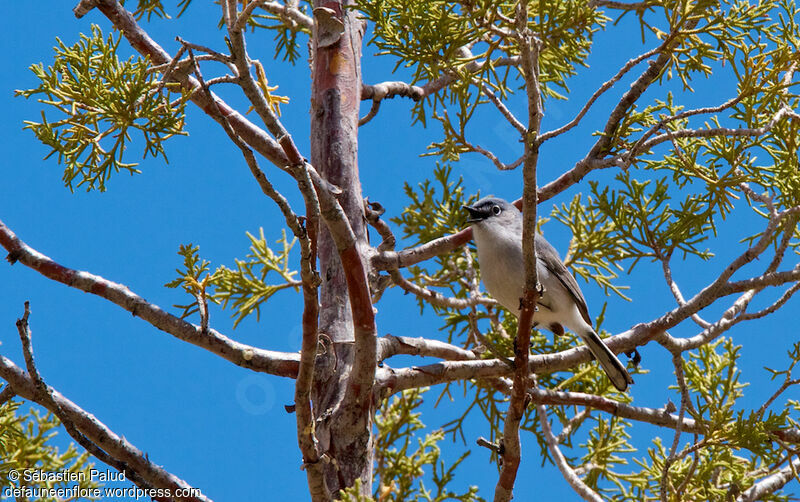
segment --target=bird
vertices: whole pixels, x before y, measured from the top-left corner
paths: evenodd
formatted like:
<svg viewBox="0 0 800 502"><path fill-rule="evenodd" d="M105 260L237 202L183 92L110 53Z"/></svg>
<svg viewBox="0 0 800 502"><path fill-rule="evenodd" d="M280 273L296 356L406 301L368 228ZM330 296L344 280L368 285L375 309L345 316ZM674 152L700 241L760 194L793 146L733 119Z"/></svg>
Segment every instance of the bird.
<svg viewBox="0 0 800 502"><path fill-rule="evenodd" d="M471 226L476 247L482 280L487 290L499 304L516 316L520 315L520 304L525 282L525 274L522 245L523 215L515 206L502 199L489 196L462 207L470 214L467 221ZM586 302L577 282L567 269L553 246L541 234L535 233L535 244L538 281L543 288L533 319L534 326L543 326L558 335L563 334L565 327L580 337L618 390L624 392L633 381L624 366L593 329Z"/></svg>

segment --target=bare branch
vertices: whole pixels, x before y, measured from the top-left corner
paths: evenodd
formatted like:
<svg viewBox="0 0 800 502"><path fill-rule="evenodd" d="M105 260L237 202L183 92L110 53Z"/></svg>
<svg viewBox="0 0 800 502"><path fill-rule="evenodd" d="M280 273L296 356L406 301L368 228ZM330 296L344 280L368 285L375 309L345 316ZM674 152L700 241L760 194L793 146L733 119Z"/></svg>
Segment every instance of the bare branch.
<svg viewBox="0 0 800 502"><path fill-rule="evenodd" d="M295 406L298 442L306 469L310 492L313 500L328 500L321 468L318 464L320 457L316 442L314 423L310 398L318 340L318 286L320 281L314 266L315 256L313 237L291 208L286 198L275 189L261 169L251 149L238 137L228 121L220 115L220 122L231 140L239 147L251 172L265 195L271 198L280 208L288 225L301 244L301 271L304 305L302 320L303 333L298 371L295 386ZM302 192L312 221L318 221L319 209L315 191L309 185L297 180ZM203 92L210 93L191 49L187 48L194 63L195 73Z"/></svg>
<svg viewBox="0 0 800 502"><path fill-rule="evenodd" d="M795 478L795 473L800 467L800 459L796 458L790 461L790 465L758 482L743 493L737 500L737 502L752 502L762 499L765 495L773 493L783 487L790 481Z"/></svg>
<svg viewBox="0 0 800 502"><path fill-rule="evenodd" d="M514 346L515 355L512 391L503 429L503 440L504 448L501 470L495 490L494 502L506 502L511 500L521 457L519 427L530 399L526 392L530 386L529 365L530 337L534 313L541 293L537 272L537 259L535 245L535 238L537 218L537 177L536 173L539 150L535 143L539 132L543 112L539 84L539 53L540 43L528 29L528 11L527 2L523 0L516 5L516 34L521 56L521 71L526 83L528 122L524 137L523 192L523 212L522 245L525 279Z"/></svg>
<svg viewBox="0 0 800 502"><path fill-rule="evenodd" d="M387 388L393 393L408 389L461 380L502 377L510 376L512 371L504 360L496 359L485 359L473 361L450 361L421 366L394 369L387 366L379 369L377 375L378 385ZM529 371L536 374L546 374L569 369L581 363L589 362L592 358L589 348L582 345L561 352L529 356ZM654 338L663 331L659 329L659 323L664 321L659 319L646 324L640 324L623 333L603 340L614 353L629 351Z"/></svg>
<svg viewBox="0 0 800 502"><path fill-rule="evenodd" d="M669 257L659 256L662 266L664 277L671 291L677 302L678 306L682 306L686 304L686 300L683 296L677 283L673 280ZM706 329L712 325L703 319L699 314L695 313L691 317L700 327Z"/></svg>
<svg viewBox="0 0 800 502"><path fill-rule="evenodd" d="M683 365L683 360L680 353L675 353L672 360L675 370L676 378L681 396L681 405L671 447L668 455L664 462L660 485L660 497L663 502L668 501L669 475L669 471L673 463L688 454L689 450L684 450L680 455L676 455L682 431L681 429L687 410L695 411L691 401L691 397L685 379Z"/></svg>
<svg viewBox="0 0 800 502"><path fill-rule="evenodd" d="M401 81L388 81L370 85L362 84L361 89L361 100L366 100L381 101L384 99L390 99L398 96L410 98L415 101L418 101L424 97L424 90L417 86L411 85Z"/></svg>
<svg viewBox="0 0 800 502"><path fill-rule="evenodd" d="M646 151L659 144L677 138L699 138L718 137L722 136L729 137L751 137L763 135L774 127L780 119L790 111L788 108L781 108L764 126L757 128L729 128L723 127L704 129L683 129L664 133L654 137L640 144L637 148L635 145L626 156L631 157L640 151Z"/></svg>
<svg viewBox="0 0 800 502"><path fill-rule="evenodd" d="M591 0L590 5L594 7L604 7L612 9L642 12L647 9L656 5L654 2L643 1L643 2L628 3L612 0Z"/></svg>
<svg viewBox="0 0 800 502"><path fill-rule="evenodd" d="M539 404L536 407L544 438L548 449L557 467L566 481L581 498L589 502L602 502L601 497L583 482L578 476L569 464L563 454L559 449L557 441L552 432L546 410L544 405Z"/></svg>
<svg viewBox="0 0 800 502"><path fill-rule="evenodd" d="M206 94L193 92L199 88L199 82L192 77L174 72L173 76L183 87L191 92L191 101L212 117L216 115L216 109L226 117L238 135L253 148L275 165L282 169L292 163L284 152L283 148L264 131L255 125L212 93L212 100ZM160 65L169 64L173 58L146 33L138 24L132 14L115 0L95 0L97 8L107 17L128 41L134 50L149 58L153 65Z"/></svg>
<svg viewBox="0 0 800 502"><path fill-rule="evenodd" d="M426 260L436 256L448 253L462 246L472 239L472 232L471 228L467 228L459 232L438 238L418 246L397 252L393 251L387 251L377 254L372 257L372 266L377 270L387 270L406 267Z"/></svg>
<svg viewBox="0 0 800 502"><path fill-rule="evenodd" d="M376 99L375 101L374 99L371 107L369 111L365 116L360 119L358 125L360 127L364 125L370 121L376 116L378 112L380 107L381 101Z"/></svg>
<svg viewBox="0 0 800 502"><path fill-rule="evenodd" d="M479 358L477 354L473 351L464 349L448 343L436 340L422 338L420 337L414 338L399 336L388 334L378 339L378 360L383 361L393 356L402 354L435 357L447 360L474 360Z"/></svg>
<svg viewBox="0 0 800 502"><path fill-rule="evenodd" d="M266 11L281 18L281 20L289 24L290 28L296 31L300 28L309 33L313 32L314 23L314 19L305 14L299 9L292 5L287 1L283 3L273 1L261 0L254 0L249 2L238 16L235 23L235 27L240 30L245 28L248 20L256 8L261 8Z"/></svg>
<svg viewBox="0 0 800 502"><path fill-rule="evenodd" d="M433 290L418 285L404 278L399 270L389 270L389 274L395 284L402 288L405 291L413 294L426 301L432 305L443 308L463 309L472 307L478 305L496 305L497 303L494 299L484 296L478 296L466 298L447 297Z"/></svg>
<svg viewBox="0 0 800 502"><path fill-rule="evenodd" d="M658 131L665 127L671 122L703 114L717 113L734 106L747 96L747 94L741 94L720 105L713 107L705 107L684 111L671 116L664 117L649 129L646 133L642 135L632 147L626 156L626 165L630 164L632 158L646 149L641 146Z"/></svg>
<svg viewBox="0 0 800 502"><path fill-rule="evenodd" d="M45 394L53 399L47 399L38 389L33 377L27 374L7 358L0 356L0 375L14 392L21 397L37 403L58 415L59 411L64 419L62 423L74 424L75 428L90 441L136 473L150 486L169 489L175 492L179 490L189 494L188 490L194 490L189 484L149 460L146 455L122 437L117 435L91 414L82 409L53 389L48 386ZM201 495L181 500L196 501L209 501L209 499Z"/></svg>
<svg viewBox="0 0 800 502"><path fill-rule="evenodd" d="M24 304L24 316L17 320L16 324L19 334L24 358L29 375L36 389L38 401L47 408L51 410L60 421L69 435L88 452L104 463L123 473L138 486L145 489L152 488L151 484L140 476L137 472L131 469L124 463L113 457L81 433L61 408L53 395L53 390L45 384L35 364L32 343L32 335L29 325L30 306L27 300Z"/></svg>
<svg viewBox="0 0 800 502"><path fill-rule="evenodd" d="M11 386L6 385L1 392L0 390L0 408L16 396L16 394Z"/></svg>
<svg viewBox="0 0 800 502"><path fill-rule="evenodd" d="M512 127L514 127L524 138L527 134L527 129L513 114L488 86L487 84L480 80L475 81L475 83L506 119Z"/></svg>
<svg viewBox="0 0 800 502"><path fill-rule="evenodd" d="M251 60L248 55L242 30L235 22L237 9L235 0L224 0L222 4L230 41L231 55L239 74L238 82L244 93L263 122L281 147L291 166L298 166L303 164L304 160L291 136L283 125L262 91L257 84L250 71ZM265 85L262 69L260 77L262 85ZM260 63L256 62L257 70L261 70Z"/></svg>
<svg viewBox="0 0 800 502"><path fill-rule="evenodd" d="M417 101L434 94L456 81L457 75L451 72L445 72L442 76L421 86L395 81L390 81L369 85L362 85L361 100L374 99L380 100L397 96L407 97ZM497 58L491 61L491 67L517 66L520 60L518 56ZM461 70L474 74L480 72L486 64L486 61L472 61Z"/></svg>
<svg viewBox="0 0 800 502"><path fill-rule="evenodd" d="M12 264L18 261L52 280L108 300L134 315L141 318L157 328L185 341L207 350L237 365L256 371L293 378L297 375L299 359L298 354L270 351L239 343L226 337L212 328L205 332L200 328L164 311L159 307L146 301L125 286L86 272L72 269L61 265L30 247L15 235L4 223L0 220L0 244L9 252L8 259Z"/></svg>
<svg viewBox="0 0 800 502"><path fill-rule="evenodd" d="M470 151L481 154L489 160L500 170L512 170L522 164L524 159L524 155L520 157L514 162L506 164L500 161L494 153L478 145L475 145L463 139L464 146L470 149Z"/></svg>
<svg viewBox="0 0 800 502"><path fill-rule="evenodd" d="M444 75L432 81L428 82L422 86L423 96L429 96L436 93L456 81L456 74L452 73L445 73ZM491 61L491 66L494 68L506 66L517 66L520 62L520 56L515 56L511 57L505 57L497 58ZM480 72L487 63L486 61L472 61L465 66L462 70L473 74Z"/></svg>
<svg viewBox="0 0 800 502"><path fill-rule="evenodd" d="M615 76L601 85L594 93L573 120L558 129L546 132L537 138L537 143L541 144L548 140L567 132L577 126L599 97L612 87L634 67L646 59L657 53L662 47L658 47L639 56L628 61L618 72Z"/></svg>

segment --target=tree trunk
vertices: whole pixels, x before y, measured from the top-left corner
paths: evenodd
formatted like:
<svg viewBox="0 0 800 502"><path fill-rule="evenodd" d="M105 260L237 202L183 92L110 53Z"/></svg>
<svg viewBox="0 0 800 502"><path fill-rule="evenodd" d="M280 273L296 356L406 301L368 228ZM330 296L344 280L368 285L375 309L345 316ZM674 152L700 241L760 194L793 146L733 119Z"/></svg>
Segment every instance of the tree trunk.
<svg viewBox="0 0 800 502"><path fill-rule="evenodd" d="M314 1L315 29L312 48L311 139L311 163L324 178L342 190L338 198L351 224L363 262L368 265L366 233L358 165L358 130L361 78L360 62L363 28L355 13L346 8L347 1L318 1ZM332 496L361 479L364 494L371 493L372 463L372 403L346 402L345 393L353 366L354 348L354 326L345 276L336 246L329 232L321 222L318 245L321 285L319 330L325 353L318 356L312 399L320 450L331 459L324 467L326 487Z"/></svg>

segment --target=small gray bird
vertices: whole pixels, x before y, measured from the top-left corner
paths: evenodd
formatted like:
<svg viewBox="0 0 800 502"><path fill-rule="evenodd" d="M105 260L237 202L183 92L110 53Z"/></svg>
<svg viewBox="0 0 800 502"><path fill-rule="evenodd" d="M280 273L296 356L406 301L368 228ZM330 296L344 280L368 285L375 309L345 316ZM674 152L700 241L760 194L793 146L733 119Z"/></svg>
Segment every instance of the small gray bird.
<svg viewBox="0 0 800 502"><path fill-rule="evenodd" d="M476 244L482 279L489 293L504 307L518 317L525 279L522 245L523 220L521 212L513 205L499 198L485 197L471 206L463 206L469 213L469 222L473 230L473 237ZM584 297L575 279L566 268L555 249L537 232L535 239L538 280L545 290L539 300L533 320L534 324L544 326L556 334L564 334L564 326L581 337L617 389L624 392L632 379L621 362L611 351L593 329Z"/></svg>

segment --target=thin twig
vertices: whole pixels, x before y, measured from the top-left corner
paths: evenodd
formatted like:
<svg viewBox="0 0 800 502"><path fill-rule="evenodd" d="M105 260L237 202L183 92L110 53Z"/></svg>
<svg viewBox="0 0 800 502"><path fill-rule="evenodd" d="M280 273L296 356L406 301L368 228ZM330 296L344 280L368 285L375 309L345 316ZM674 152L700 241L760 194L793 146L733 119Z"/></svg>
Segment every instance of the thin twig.
<svg viewBox="0 0 800 502"><path fill-rule="evenodd" d="M548 140L558 136L567 132L578 125L582 119L588 112L599 97L625 76L631 69L646 59L659 52L663 48L660 46L630 60L618 71L616 75L604 83L596 90L573 120L557 129L541 134L537 140L538 144L541 144Z"/></svg>
<svg viewBox="0 0 800 502"><path fill-rule="evenodd" d="M558 443L552 432L546 410L544 405L540 404L536 406L539 419L542 429L542 433L553 461L566 481L581 498L589 502L602 502L602 498L581 480L569 464L558 446Z"/></svg>

